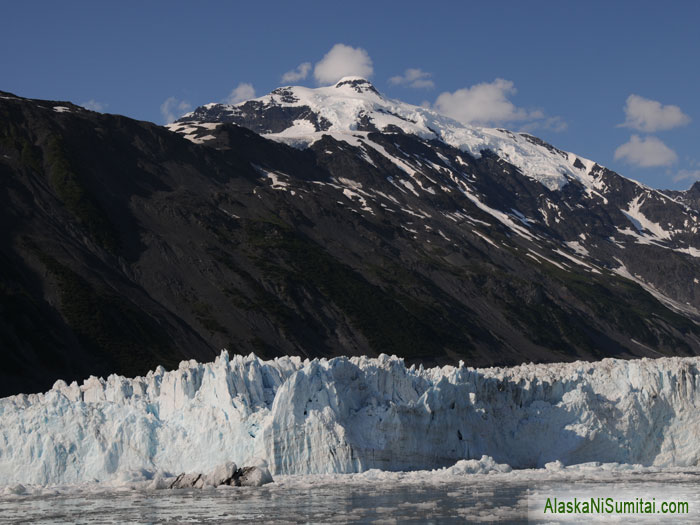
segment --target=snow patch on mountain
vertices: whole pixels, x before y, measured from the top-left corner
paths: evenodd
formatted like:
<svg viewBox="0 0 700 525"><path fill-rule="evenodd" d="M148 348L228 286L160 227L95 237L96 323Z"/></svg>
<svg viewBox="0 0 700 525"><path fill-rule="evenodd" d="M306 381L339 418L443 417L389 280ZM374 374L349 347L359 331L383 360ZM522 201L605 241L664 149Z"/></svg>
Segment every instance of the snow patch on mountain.
<svg viewBox="0 0 700 525"><path fill-rule="evenodd" d="M673 250L682 253L687 254L693 257L700 258L700 249L699 249L689 246L690 247L682 248L677 248Z"/></svg>
<svg viewBox="0 0 700 525"><path fill-rule="evenodd" d="M614 259L621 265L612 271L619 275L636 283L653 296L668 308L689 318L697 323L700 318L700 311L691 305L682 303L673 299L649 283L645 281L639 276L634 274L627 268L623 262L616 258Z"/></svg>
<svg viewBox="0 0 700 525"><path fill-rule="evenodd" d="M601 274L600 270L593 265L583 261L580 259L571 255L560 249L555 249L554 252L576 264L585 268L586 268L593 273Z"/></svg>
<svg viewBox="0 0 700 525"><path fill-rule="evenodd" d="M658 224L648 219L641 210L641 208L644 202L643 195L637 195L629 204L627 210L621 210L635 227L642 236L650 236L660 240L667 240L671 238L671 233L663 228Z"/></svg>
<svg viewBox="0 0 700 525"><path fill-rule="evenodd" d="M174 123L166 125L167 128L182 135L188 140L196 144L202 144L217 137L206 131L212 131L222 124L216 122L186 123L174 122Z"/></svg>
<svg viewBox="0 0 700 525"><path fill-rule="evenodd" d="M287 191L289 187L289 183L284 181L283 179L289 180L289 176L285 174L278 172L273 171L269 171L257 165L253 165L253 168L257 171L263 176L267 178L270 182L272 189L279 190Z"/></svg>
<svg viewBox="0 0 700 525"><path fill-rule="evenodd" d="M555 460L567 465L593 461L662 466L694 466L700 461L700 446L696 438L700 430L700 358L669 358L653 360L584 362L483 369L447 366L440 368L406 367L402 359L383 355L376 359L362 357L307 360L288 356L265 362L252 355L230 357L225 351L212 363L183 362L177 370L167 372L161 367L143 377L131 379L113 375L105 380L92 377L81 385L59 381L45 394L18 395L0 400L0 484L26 483L41 484L115 480L135 472L169 474L206 471L226 461L249 464L265 460L274 474L343 473L372 469L409 470L437 468L488 455L496 462L518 468L542 467Z"/></svg>
<svg viewBox="0 0 700 525"><path fill-rule="evenodd" d="M578 254L584 256L588 256L590 255L588 250L578 241L568 241L564 243L571 249Z"/></svg>
<svg viewBox="0 0 700 525"><path fill-rule="evenodd" d="M520 225L513 220L511 216L499 210L493 208L484 203L475 195L470 191L466 185L462 185L462 190L465 196L471 200L478 208L492 216L511 230L517 234L529 240L535 240L535 236L528 231L527 228Z"/></svg>

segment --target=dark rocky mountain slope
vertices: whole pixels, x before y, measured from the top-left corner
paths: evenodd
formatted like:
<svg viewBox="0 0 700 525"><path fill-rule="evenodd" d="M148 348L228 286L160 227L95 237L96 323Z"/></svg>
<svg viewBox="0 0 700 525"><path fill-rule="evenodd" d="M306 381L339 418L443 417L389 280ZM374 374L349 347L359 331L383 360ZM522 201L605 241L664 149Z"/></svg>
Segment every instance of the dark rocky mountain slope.
<svg viewBox="0 0 700 525"><path fill-rule="evenodd" d="M496 148L471 153L446 141L438 128L422 135L381 120L407 118L397 110L365 111L343 136L336 120L312 107L289 109L283 104L300 104L293 88L284 88L276 105L265 99L242 104L246 119L231 118L231 106L206 105L168 130L154 124L88 111L69 103L31 100L0 92L0 354L0 395L46 389L58 378L69 380L112 373L139 375L160 364L173 368L181 359L211 359L221 348L268 357L292 353L309 357L391 353L428 365L464 362L471 366L636 356L700 354L697 209L693 196L665 194L639 185L585 159L574 158L530 136L497 131L524 151L541 151L544 159L561 158L599 185L595 188L568 174L565 184L544 182ZM294 134L265 138L256 133L280 134L303 123L315 138L300 146ZM354 81L344 84L362 96L382 96Z"/></svg>

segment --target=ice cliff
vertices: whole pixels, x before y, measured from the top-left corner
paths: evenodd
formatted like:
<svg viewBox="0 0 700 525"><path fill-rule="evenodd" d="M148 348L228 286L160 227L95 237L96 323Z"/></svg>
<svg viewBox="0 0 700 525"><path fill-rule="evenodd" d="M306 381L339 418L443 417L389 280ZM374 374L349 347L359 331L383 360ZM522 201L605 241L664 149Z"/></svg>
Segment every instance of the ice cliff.
<svg viewBox="0 0 700 525"><path fill-rule="evenodd" d="M273 474L357 472L369 469L400 470L430 469L485 455L515 468L538 467L557 460L567 465L593 461L663 466L696 466L700 460L700 358L670 358L627 361L608 359L594 363L523 365L512 368L475 369L463 367L407 368L401 359L385 356L306 361L291 356L264 362L253 355L230 357L225 351L212 363L183 362L174 372L161 368L135 380L113 375L104 380L92 377L80 385L58 381L48 393L14 396L0 400L0 484L21 483L44 484L115 480L135 472L176 474L180 472L205 471L230 460L242 465L265 459Z"/></svg>

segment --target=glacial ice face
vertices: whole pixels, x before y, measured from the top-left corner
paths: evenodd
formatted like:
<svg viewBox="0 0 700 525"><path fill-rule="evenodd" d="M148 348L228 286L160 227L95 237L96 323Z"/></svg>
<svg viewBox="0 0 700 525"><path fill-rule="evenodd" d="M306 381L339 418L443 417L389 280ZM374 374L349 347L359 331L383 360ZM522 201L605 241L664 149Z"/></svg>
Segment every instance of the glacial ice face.
<svg viewBox="0 0 700 525"><path fill-rule="evenodd" d="M663 466L696 466L700 460L700 377L698 373L699 358L670 358L627 361L607 359L600 362L519 366L512 368L473 369L464 367L406 368L402 359L387 356L305 361L291 356L264 362L253 355L231 357L225 351L212 363L182 362L178 370L167 372L161 367L144 377L129 379L114 375L105 380L92 377L79 386L58 381L48 393L14 396L0 400L0 484L25 483L44 484L115 480L138 471L144 475L207 471L229 460L244 466L265 460L273 474L344 473L371 469L408 470L437 468L485 455L516 468L542 467L553 460L568 465L594 461Z"/></svg>

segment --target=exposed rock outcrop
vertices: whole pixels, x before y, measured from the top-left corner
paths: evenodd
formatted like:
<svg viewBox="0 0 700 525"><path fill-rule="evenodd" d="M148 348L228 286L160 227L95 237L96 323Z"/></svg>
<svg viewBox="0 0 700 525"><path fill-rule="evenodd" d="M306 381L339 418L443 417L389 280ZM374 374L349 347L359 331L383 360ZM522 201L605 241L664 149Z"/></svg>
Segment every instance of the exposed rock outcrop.
<svg viewBox="0 0 700 525"><path fill-rule="evenodd" d="M182 473L175 478L167 487L173 489L216 487L221 485L255 487L274 482L268 468L264 466L252 466L237 468L236 464L232 462L228 462L220 465L207 474L195 473Z"/></svg>

